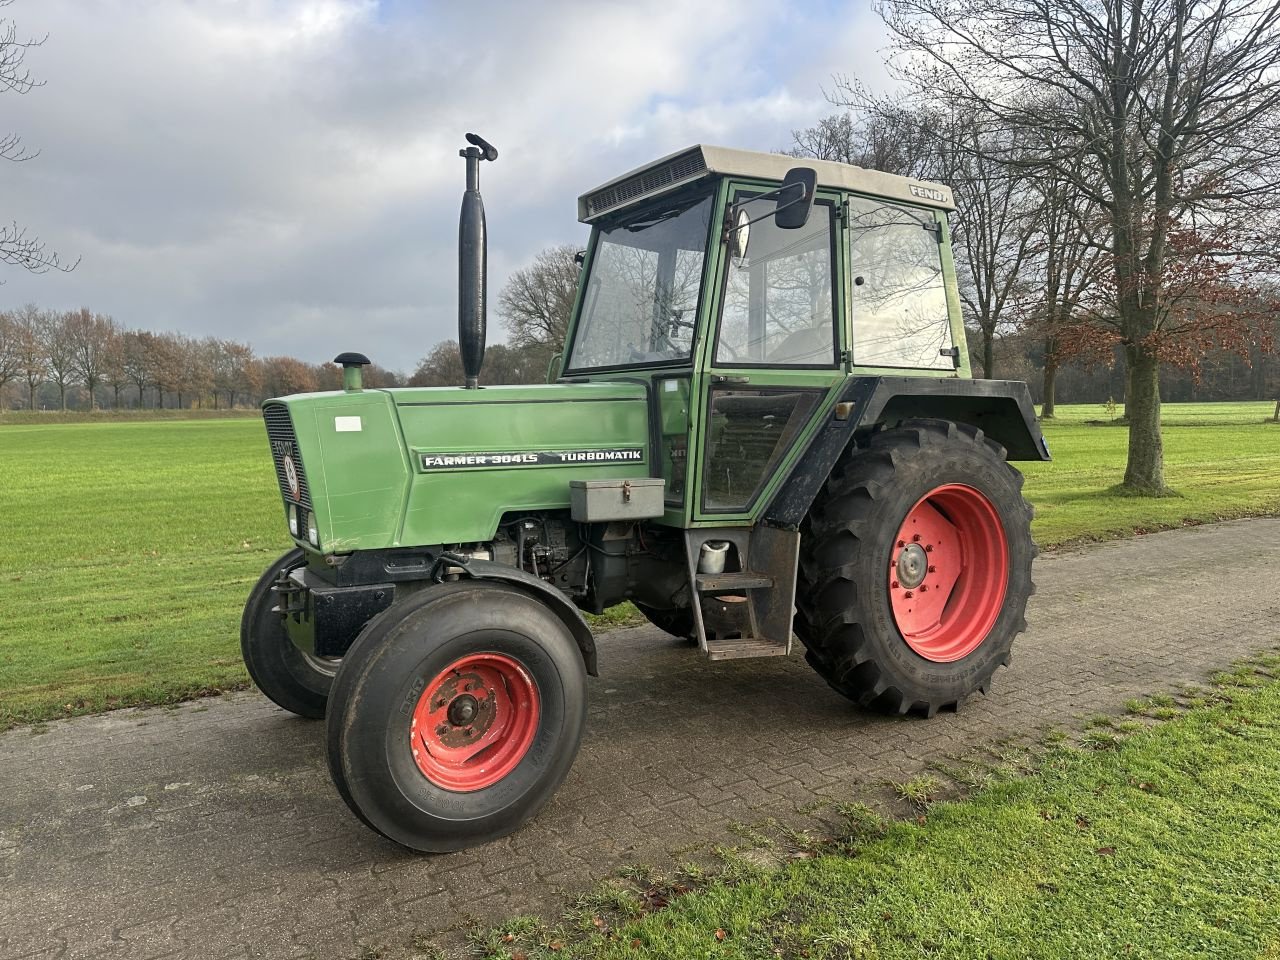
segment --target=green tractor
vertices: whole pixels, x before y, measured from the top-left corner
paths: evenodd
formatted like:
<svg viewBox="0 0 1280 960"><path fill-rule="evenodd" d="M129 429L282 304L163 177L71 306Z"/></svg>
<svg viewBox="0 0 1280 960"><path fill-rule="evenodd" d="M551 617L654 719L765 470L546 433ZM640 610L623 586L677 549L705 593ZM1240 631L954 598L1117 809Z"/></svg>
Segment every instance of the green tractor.
<svg viewBox="0 0 1280 960"><path fill-rule="evenodd" d="M597 646L580 610L598 613L624 601L711 660L788 655L797 637L809 664L833 690L864 708L929 715L987 687L1024 624L1034 553L1021 476L1007 460L1049 460L1025 384L972 379L949 241L947 187L846 165L695 145L611 181L579 198L579 219L592 228L567 341L553 384L478 388L485 324L485 224L477 171L498 152L471 133L460 229L460 340L466 383L456 388L363 389L360 354L343 354L344 390L271 399L262 407L293 548L263 573L243 612L242 649L253 680L276 704L303 717L326 718L328 764L337 789L358 819L392 840L419 851L449 851L504 836L535 815L564 778L580 746L586 710L586 677L597 673Z"/></svg>

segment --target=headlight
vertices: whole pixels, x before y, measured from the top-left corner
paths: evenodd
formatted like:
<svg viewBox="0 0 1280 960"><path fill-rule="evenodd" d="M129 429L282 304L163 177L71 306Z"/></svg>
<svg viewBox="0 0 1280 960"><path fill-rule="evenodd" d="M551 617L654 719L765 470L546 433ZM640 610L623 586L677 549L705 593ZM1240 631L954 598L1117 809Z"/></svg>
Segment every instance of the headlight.
<svg viewBox="0 0 1280 960"><path fill-rule="evenodd" d="M307 532L310 543L314 546L319 547L320 543L318 533L318 529L314 514L307 514Z"/></svg>
<svg viewBox="0 0 1280 960"><path fill-rule="evenodd" d="M297 509L295 505L291 504L287 508L288 524L291 535L295 537L299 536L299 526Z"/></svg>

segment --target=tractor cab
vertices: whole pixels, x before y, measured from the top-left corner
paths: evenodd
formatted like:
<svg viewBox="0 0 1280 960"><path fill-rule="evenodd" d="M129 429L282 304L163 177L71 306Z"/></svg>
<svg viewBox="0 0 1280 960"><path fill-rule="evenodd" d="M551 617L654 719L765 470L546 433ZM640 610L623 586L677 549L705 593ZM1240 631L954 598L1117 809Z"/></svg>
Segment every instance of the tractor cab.
<svg viewBox="0 0 1280 960"><path fill-rule="evenodd" d="M951 194L942 187L839 164L697 145L586 192L579 200L579 218L593 228L561 372L561 382L643 380L651 394L656 473L664 479L665 521L673 526L749 522L779 486L849 377L856 374L954 378L970 374L945 222Z"/></svg>

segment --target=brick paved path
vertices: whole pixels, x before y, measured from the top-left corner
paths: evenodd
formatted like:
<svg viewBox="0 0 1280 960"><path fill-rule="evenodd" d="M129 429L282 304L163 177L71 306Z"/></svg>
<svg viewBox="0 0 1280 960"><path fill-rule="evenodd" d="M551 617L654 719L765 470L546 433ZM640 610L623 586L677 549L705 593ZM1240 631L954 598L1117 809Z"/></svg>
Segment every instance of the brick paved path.
<svg viewBox="0 0 1280 960"><path fill-rule="evenodd" d="M1013 666L997 675L992 695L929 721L861 715L828 689L799 657L709 664L647 626L601 638L601 679L591 681L588 731L574 770L547 809L521 833L479 850L432 858L410 855L371 834L348 814L323 770L322 725L291 718L252 692L167 710L129 711L50 724L44 734L22 729L0 736L0 957L353 957L372 945L391 958L409 954L415 932L445 928L466 913L486 920L559 907L562 890L581 891L625 862L663 864L672 849L727 838L729 825L772 815L793 818L817 797L844 797L914 775L932 760L1096 711L1118 712L1129 698L1196 679L1240 656L1276 645L1280 629L1280 520L1253 520L1187 529L1045 557L1038 561L1030 632L1015 645Z"/></svg>

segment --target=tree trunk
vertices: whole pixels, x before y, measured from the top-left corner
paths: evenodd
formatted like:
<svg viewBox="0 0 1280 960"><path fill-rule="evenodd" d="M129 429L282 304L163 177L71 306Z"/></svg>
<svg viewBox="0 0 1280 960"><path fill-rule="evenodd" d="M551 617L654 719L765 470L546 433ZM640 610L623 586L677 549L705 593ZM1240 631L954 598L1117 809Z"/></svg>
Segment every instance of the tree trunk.
<svg viewBox="0 0 1280 960"><path fill-rule="evenodd" d="M987 379L994 379L994 339L993 335L984 330L983 335L982 357L983 369L983 376Z"/></svg>
<svg viewBox="0 0 1280 960"><path fill-rule="evenodd" d="M1128 456L1123 486L1131 491L1148 495L1157 495L1166 492L1163 470L1163 450L1160 418L1161 410L1159 379L1160 363L1151 351L1140 346L1126 346L1128 382L1125 400L1126 416L1129 422Z"/></svg>
<svg viewBox="0 0 1280 960"><path fill-rule="evenodd" d="M1058 360L1047 340L1042 381L1042 389L1043 399L1042 404L1041 419L1053 419L1055 415L1056 400L1055 396L1056 386L1056 376L1058 369Z"/></svg>
<svg viewBox="0 0 1280 960"><path fill-rule="evenodd" d="M60 400L60 407L63 412L67 412L66 391L65 384L59 382Z"/></svg>

